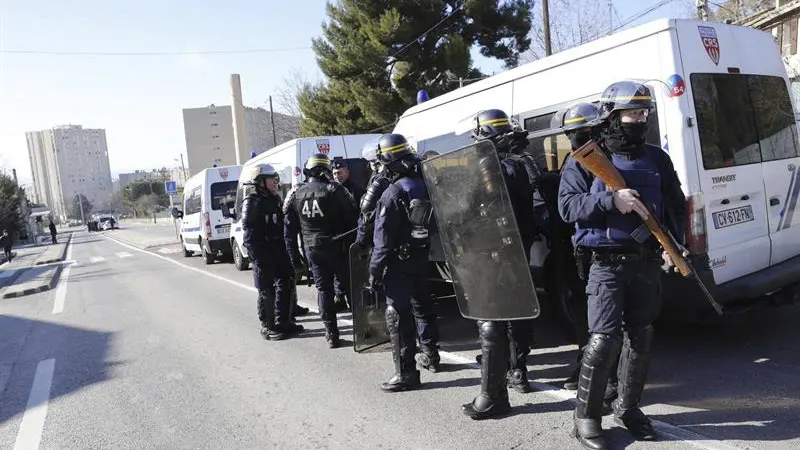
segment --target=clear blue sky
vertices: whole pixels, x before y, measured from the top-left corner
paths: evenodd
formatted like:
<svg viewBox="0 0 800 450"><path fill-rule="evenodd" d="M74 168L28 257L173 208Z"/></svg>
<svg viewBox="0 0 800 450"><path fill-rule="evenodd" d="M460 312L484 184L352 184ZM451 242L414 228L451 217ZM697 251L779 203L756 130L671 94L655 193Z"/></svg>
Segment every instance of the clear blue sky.
<svg viewBox="0 0 800 450"><path fill-rule="evenodd" d="M262 107L269 95L274 95L291 69L301 69L316 78L319 74L312 50L307 49L264 53L209 55L128 56L44 55L0 53L0 166L7 169L16 168L23 184L30 183L30 169L24 132L65 124L79 124L89 128L106 128L112 173L175 165L173 160L185 151L181 108L230 103L228 78L231 73L241 73L245 105ZM320 34L320 24L326 20L324 0L298 0L291 2L264 0L232 0L227 2L203 0L142 0L135 2L88 0L0 0L0 49L66 52L201 52L207 51L309 47L311 38ZM618 0L614 3L620 17L629 17L658 2L654 0ZM662 8L637 22L675 15L686 6L675 5ZM486 72L501 71L501 64L481 58L476 61Z"/></svg>

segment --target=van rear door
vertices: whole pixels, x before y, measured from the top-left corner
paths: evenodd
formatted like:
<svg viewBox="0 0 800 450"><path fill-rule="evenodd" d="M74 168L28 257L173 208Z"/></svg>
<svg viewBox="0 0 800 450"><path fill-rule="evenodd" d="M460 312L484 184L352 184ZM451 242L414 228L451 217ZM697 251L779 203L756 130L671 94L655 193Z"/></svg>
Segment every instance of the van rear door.
<svg viewBox="0 0 800 450"><path fill-rule="evenodd" d="M764 180L766 190L769 231L772 246L771 251L770 265L774 265L800 254L800 210L796 207L800 193L800 146L798 142L798 131L786 82L783 77L775 76L749 76L750 89L759 136Z"/></svg>
<svg viewBox="0 0 800 450"><path fill-rule="evenodd" d="M741 68L749 56L738 51L735 30L740 28L708 22L677 20L676 25L680 51L687 84L686 94L694 109L695 124L691 116L686 119L690 130L694 135L699 184L702 198L693 198L690 207L694 210L703 207L708 253L716 284L720 284L769 267L771 247L767 214L767 202L756 121L747 78L731 68Z"/></svg>

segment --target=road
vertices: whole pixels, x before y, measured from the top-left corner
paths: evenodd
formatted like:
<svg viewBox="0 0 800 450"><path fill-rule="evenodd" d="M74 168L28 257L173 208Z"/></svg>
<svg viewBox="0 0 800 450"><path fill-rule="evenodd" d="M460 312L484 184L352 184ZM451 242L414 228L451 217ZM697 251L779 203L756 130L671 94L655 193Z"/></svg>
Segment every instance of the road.
<svg viewBox="0 0 800 450"><path fill-rule="evenodd" d="M326 348L321 324L315 314L299 319L308 331L294 339L266 343L259 334L250 271L240 272L227 262L205 266L198 257L184 258L176 244L140 249L121 240L132 242L143 233L134 227L103 233L76 233L67 255L67 266L57 290L0 301L0 449L155 449L346 448L350 449L581 448L569 435L574 393L558 389L557 383L569 374L575 353L545 321L537 328L537 348L528 363L538 391L526 395L510 393L514 414L500 420L472 421L460 413L460 405L478 393L479 372L473 363L477 350L474 324L460 318L452 305L441 304L444 359L448 370L438 374L422 373L424 389L390 395L377 388L392 372L391 356L385 349L364 354L353 353L347 315L339 316L344 346L335 350ZM649 386L643 399L663 436L658 443L636 443L607 417L604 423L612 448L648 449L721 448L785 449L800 447L800 362L796 348L800 331L800 308L792 306L760 312L742 326L659 327ZM299 287L300 302L313 308L316 295L312 288Z"/></svg>

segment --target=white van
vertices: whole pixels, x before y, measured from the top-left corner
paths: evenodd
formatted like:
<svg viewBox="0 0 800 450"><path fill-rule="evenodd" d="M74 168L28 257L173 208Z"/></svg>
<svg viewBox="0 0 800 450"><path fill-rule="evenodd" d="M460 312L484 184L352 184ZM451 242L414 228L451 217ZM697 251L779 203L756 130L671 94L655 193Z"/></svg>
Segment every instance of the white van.
<svg viewBox="0 0 800 450"><path fill-rule="evenodd" d="M231 256L230 237L230 219L223 217L221 207L223 202L232 202L235 196L241 170L241 166L231 165L204 169L187 180L184 186L184 197L183 212L177 216L181 219L180 238L184 256L189 257L196 252L201 253L206 264L211 264L221 256Z"/></svg>
<svg viewBox="0 0 800 450"><path fill-rule="evenodd" d="M686 232L693 261L709 289L728 311L744 310L769 297L776 302L796 299L800 273L800 209L796 207L800 196L800 146L787 75L781 56L772 34L745 27L704 21L667 19L654 21L512 69L414 106L404 113L393 131L413 138L420 153L430 150L444 153L470 143L470 119L480 110L500 107L531 132L529 151L540 158L541 164L555 175L571 149L566 138L547 130L554 112L580 101L597 102L606 86L619 80L637 80L648 84L656 101L656 114L651 114L648 141L662 147L671 157L688 200ZM665 307L686 312L704 312L707 306L693 282L672 274L665 279ZM541 242L531 263L535 270L546 264L547 244Z"/></svg>
<svg viewBox="0 0 800 450"><path fill-rule="evenodd" d="M326 136L301 138L286 142L251 159L242 166L243 171L254 164L263 163L271 164L279 173L281 182L281 197L285 198L287 193L295 186L303 180L302 169L306 161L312 154L321 153L328 155L333 161L341 159L345 161L350 169L350 179L355 183L365 187L370 175L369 169L365 160L361 158L362 147L368 142L378 139L381 134L364 134L360 135ZM230 247L233 252L234 264L238 270L245 270L250 266L247 251L242 244L243 240L243 230L241 226L241 205L246 194L245 187L240 183L237 189L234 208L231 212L233 217L232 231L230 237Z"/></svg>

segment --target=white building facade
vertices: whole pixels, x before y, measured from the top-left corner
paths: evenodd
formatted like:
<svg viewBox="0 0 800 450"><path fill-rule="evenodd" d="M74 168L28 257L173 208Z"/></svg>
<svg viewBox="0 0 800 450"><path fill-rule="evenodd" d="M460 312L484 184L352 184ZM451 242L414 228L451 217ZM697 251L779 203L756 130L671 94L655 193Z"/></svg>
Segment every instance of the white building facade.
<svg viewBox="0 0 800 450"><path fill-rule="evenodd" d="M183 109L183 114L187 159L187 170L189 178L203 169L211 167L215 164L220 166L237 164L233 125L232 107L227 105L219 106L211 104L207 107ZM247 139L248 155L252 152L259 154L277 145L299 137L299 118L278 113L274 113L275 132L273 136L272 120L269 111L262 108L245 107L245 126ZM240 161L241 165L246 161Z"/></svg>
<svg viewBox="0 0 800 450"><path fill-rule="evenodd" d="M109 200L113 194L113 190L105 130L101 129L85 129L79 125L68 125L41 131L35 131L26 133L34 190L34 202L48 206L56 219L65 222L72 214L72 204L76 195L83 194L94 207L99 207Z"/></svg>

